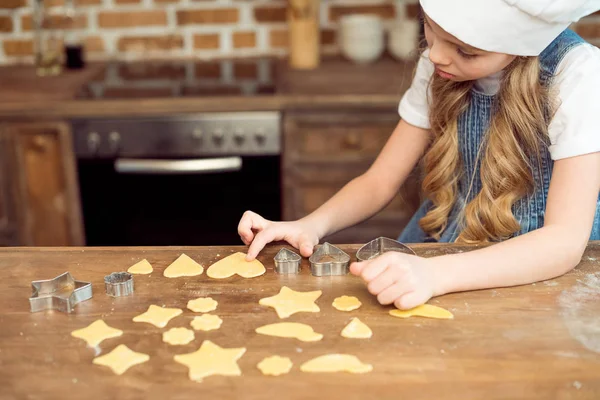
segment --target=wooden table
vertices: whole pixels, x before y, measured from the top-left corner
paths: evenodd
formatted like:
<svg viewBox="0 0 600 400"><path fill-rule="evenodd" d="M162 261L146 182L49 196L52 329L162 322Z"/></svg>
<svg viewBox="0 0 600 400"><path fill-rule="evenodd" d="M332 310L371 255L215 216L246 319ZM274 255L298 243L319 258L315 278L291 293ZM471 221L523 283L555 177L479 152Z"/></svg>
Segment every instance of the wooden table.
<svg viewBox="0 0 600 400"><path fill-rule="evenodd" d="M455 320L396 319L367 292L362 282L353 276L316 278L310 275L308 260L303 260L302 275L288 277L275 274L272 260L279 246L268 247L259 257L268 269L264 276L247 280L236 277L224 280L210 280L205 273L199 277L168 279L161 274L168 264L184 252L205 266L243 247L167 248L8 248L0 250L0 391L1 399L34 398L148 398L167 399L190 398L245 398L298 399L302 398L379 399L600 399L600 283L600 244L592 243L576 270L562 277L532 285L447 295L430 301L454 312ZM317 302L322 312L297 314L284 321L304 322L326 336L322 341L310 343L258 335L253 331L259 326L280 321L272 308L258 305L259 298L275 295L283 284L300 291L323 290ZM79 280L91 281L94 289L94 298L78 305L74 313L46 312L30 313L28 300L32 280L52 278L68 270ZM194 352L206 338L223 347L247 347L247 352L238 363L244 374L239 377L208 377L201 384L189 381L186 367L173 361L173 355ZM151 356L150 361L132 368L119 377L105 367L91 364L96 353L81 340L70 336L71 331L84 327L99 318L124 332L123 337L106 340L99 345L103 355L121 343ZM219 331L196 332L196 339L186 346L171 346L162 342L161 333L172 327L187 327L194 314L186 308L187 300L210 295L220 303L215 313L225 321ZM332 352L349 353L374 366L373 372L361 376L346 373L314 374L299 372L300 364L314 357ZM156 269L150 276L135 276L135 295L113 299L104 294L103 277L111 272L124 270L145 257ZM150 304L184 309L183 313L162 329L130 320L147 309ZM256 367L260 359L275 354L290 357L295 364L290 374L278 377L264 377ZM373 329L374 337L368 340L345 339L339 333L352 317L358 317ZM334 297L355 294L364 304L359 310L341 313L330 306ZM415 251L427 257L445 252L468 251L470 247L418 245ZM354 257L358 246L341 246Z"/></svg>

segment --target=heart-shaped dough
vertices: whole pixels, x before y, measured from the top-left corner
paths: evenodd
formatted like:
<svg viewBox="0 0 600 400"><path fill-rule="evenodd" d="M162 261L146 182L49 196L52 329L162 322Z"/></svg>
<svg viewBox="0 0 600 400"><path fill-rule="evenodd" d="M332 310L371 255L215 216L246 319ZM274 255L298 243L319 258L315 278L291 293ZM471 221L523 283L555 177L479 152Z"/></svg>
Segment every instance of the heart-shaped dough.
<svg viewBox="0 0 600 400"><path fill-rule="evenodd" d="M237 252L216 262L209 267L206 274L211 278L218 279L224 279L232 276L235 274L245 278L251 278L259 276L266 272L264 265L256 259L250 262L245 260L246 254L241 252Z"/></svg>

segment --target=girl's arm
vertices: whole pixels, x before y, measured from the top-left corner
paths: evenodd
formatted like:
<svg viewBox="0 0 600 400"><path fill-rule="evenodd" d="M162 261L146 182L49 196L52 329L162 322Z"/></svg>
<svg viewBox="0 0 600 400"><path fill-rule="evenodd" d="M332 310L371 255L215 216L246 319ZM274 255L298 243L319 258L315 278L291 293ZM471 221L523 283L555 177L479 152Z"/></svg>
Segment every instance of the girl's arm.
<svg viewBox="0 0 600 400"><path fill-rule="evenodd" d="M348 183L330 199L312 213L300 220L317 228L316 232L320 238L334 233L368 219L384 208L394 197L423 154L430 141L430 134L428 130L422 129L409 124L401 120L371 167L363 174Z"/></svg>
<svg viewBox="0 0 600 400"><path fill-rule="evenodd" d="M588 242L593 222L600 189L600 152L555 161L547 201L544 227L488 247L470 252L436 257L431 259L431 268L436 283L433 295L459 291L524 284L552 278L566 273L579 263Z"/></svg>
<svg viewBox="0 0 600 400"><path fill-rule="evenodd" d="M452 292L519 285L552 278L566 273L578 264L589 240L600 189L600 153L595 153L555 161L547 201L544 226L526 234L480 249L464 253L425 258L394 252L388 252L374 259L352 264L350 269L353 274L361 276L367 283L369 292L376 296L381 304L394 304L401 309L409 309L424 303L432 297Z"/></svg>

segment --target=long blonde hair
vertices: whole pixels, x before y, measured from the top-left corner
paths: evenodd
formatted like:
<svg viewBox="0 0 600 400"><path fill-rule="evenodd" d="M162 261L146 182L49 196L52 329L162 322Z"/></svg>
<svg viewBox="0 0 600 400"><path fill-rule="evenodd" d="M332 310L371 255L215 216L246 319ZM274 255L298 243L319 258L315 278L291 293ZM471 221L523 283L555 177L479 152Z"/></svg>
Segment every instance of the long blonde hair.
<svg viewBox="0 0 600 400"><path fill-rule="evenodd" d="M512 204L534 189L535 185L532 173L533 163L540 163L540 151L547 137L549 94L539 80L540 65L537 57L517 57L505 70L496 99L490 124L482 143L480 171L482 190L464 207L461 220L462 230L456 241L472 243L504 240L520 230L520 226L512 212ZM447 226L449 215L457 200L458 184L461 177L462 162L459 151L458 130L458 119L470 103L473 82L455 82L443 79L434 74L431 81L430 120L433 141L423 159L425 174L422 185L424 195L432 201L433 207L420 221L421 229L438 240Z"/></svg>

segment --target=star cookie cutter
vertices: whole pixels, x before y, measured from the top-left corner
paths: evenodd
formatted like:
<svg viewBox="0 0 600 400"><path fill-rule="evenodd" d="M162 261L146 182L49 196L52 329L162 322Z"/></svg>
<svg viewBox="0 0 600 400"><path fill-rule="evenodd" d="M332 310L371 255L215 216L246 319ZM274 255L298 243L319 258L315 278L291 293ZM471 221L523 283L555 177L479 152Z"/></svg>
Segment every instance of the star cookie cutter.
<svg viewBox="0 0 600 400"><path fill-rule="evenodd" d="M311 273L315 276L324 276L345 275L349 272L348 267L350 259L349 255L337 247L327 242L325 242L311 255L309 259L311 266Z"/></svg>
<svg viewBox="0 0 600 400"><path fill-rule="evenodd" d="M277 254L274 259L275 267L276 272L282 274L297 274L300 272L300 268L301 256L290 250L286 248L282 248Z"/></svg>
<svg viewBox="0 0 600 400"><path fill-rule="evenodd" d="M356 255L357 259L361 261L365 261L376 257L386 252L392 251L415 255L416 253L409 247L398 241L384 237L379 237L364 245L359 249Z"/></svg>
<svg viewBox="0 0 600 400"><path fill-rule="evenodd" d="M130 295L134 292L134 286L133 277L131 273L125 272L114 272L104 277L106 292L109 296L118 297Z"/></svg>
<svg viewBox="0 0 600 400"><path fill-rule="evenodd" d="M52 309L67 313L71 313L74 309L75 305L92 297L92 283L75 280L69 272L66 272L52 279L34 281L31 283L33 292L29 300L30 302L31 312L35 312Z"/></svg>

